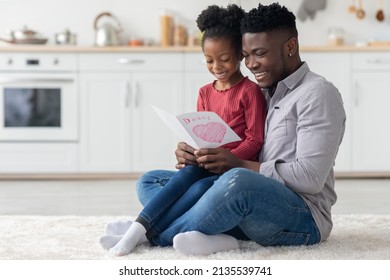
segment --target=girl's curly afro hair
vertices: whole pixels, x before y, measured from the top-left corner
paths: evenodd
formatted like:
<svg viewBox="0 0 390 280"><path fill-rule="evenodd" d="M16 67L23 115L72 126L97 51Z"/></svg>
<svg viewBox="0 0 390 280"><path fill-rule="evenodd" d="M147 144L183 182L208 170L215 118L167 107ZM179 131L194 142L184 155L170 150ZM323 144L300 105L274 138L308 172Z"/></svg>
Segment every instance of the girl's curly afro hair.
<svg viewBox="0 0 390 280"><path fill-rule="evenodd" d="M202 47L206 38L226 38L232 41L233 44L237 51L237 52L241 52L242 48L241 39L241 29L240 31L241 19L245 16L245 11L240 7L234 4L230 4L225 8L215 5L211 5L207 8L201 12L196 21L198 28L203 32L202 43Z"/></svg>

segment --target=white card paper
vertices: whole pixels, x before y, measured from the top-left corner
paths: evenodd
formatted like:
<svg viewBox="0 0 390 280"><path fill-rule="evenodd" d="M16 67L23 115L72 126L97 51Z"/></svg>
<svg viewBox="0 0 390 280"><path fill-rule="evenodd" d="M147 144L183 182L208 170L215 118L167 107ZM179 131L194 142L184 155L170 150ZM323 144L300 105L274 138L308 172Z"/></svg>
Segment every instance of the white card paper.
<svg viewBox="0 0 390 280"><path fill-rule="evenodd" d="M153 108L160 117L176 134L182 141L195 148L215 148L232 142L241 141L241 138L218 116L215 112L205 111L181 114L176 116L152 105Z"/></svg>

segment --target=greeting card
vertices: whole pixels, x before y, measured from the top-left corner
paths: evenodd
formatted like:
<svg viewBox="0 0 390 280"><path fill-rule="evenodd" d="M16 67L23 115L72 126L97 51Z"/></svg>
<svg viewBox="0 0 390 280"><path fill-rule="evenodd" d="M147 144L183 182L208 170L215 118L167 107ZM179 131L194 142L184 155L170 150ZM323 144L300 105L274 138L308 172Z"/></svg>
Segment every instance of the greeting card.
<svg viewBox="0 0 390 280"><path fill-rule="evenodd" d="M153 108L160 117L176 134L180 139L195 148L215 148L231 142L241 141L241 139L220 117L219 115L214 112L206 111L194 112L182 114L176 116L152 105Z"/></svg>

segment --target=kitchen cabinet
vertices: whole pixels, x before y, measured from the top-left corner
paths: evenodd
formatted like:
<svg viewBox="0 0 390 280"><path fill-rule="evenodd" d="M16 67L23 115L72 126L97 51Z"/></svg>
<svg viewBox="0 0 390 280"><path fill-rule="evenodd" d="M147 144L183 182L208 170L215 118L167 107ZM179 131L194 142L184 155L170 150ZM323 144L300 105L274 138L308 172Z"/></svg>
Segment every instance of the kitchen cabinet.
<svg viewBox="0 0 390 280"><path fill-rule="evenodd" d="M185 91L184 99L186 112L192 112L196 111L197 107L197 99L199 91L199 88L215 80L215 77L208 71L203 53L195 52L197 53L187 53L184 55Z"/></svg>
<svg viewBox="0 0 390 280"><path fill-rule="evenodd" d="M307 61L312 70L324 76L338 87L343 99L347 117L346 130L336 161L335 171L350 174L382 174L390 171L390 157L385 155L390 155L390 131L387 127L386 120L390 119L390 112L387 107L390 102L390 92L387 80L390 76L390 54L386 52L361 52L357 53L345 52L311 52L302 54L302 58Z"/></svg>
<svg viewBox="0 0 390 280"><path fill-rule="evenodd" d="M81 156L81 172L131 172L140 173L152 169L173 169L175 165L174 151L178 141L175 136L152 109L151 104L175 114L183 107L182 98L183 91L182 56L178 54L140 54L80 54L81 112L82 119L80 144Z"/></svg>
<svg viewBox="0 0 390 280"><path fill-rule="evenodd" d="M81 117L80 122L80 172L130 172L130 111L127 88L129 80L129 76L127 73L97 72L82 71L80 75L80 113Z"/></svg>
<svg viewBox="0 0 390 280"><path fill-rule="evenodd" d="M77 173L79 170L78 159L78 147L77 143L63 143L57 142L49 143L44 141L40 142L16 142L8 141L6 142L0 142L0 174L12 174L16 175L21 174L37 174L60 173Z"/></svg>
<svg viewBox="0 0 390 280"><path fill-rule="evenodd" d="M342 97L347 117L346 124L346 129L343 140L339 149L334 168L336 172L348 172L352 170L352 148L351 144L352 142L351 127L352 121L351 114L351 93L350 89L351 77L351 73L350 69L351 61L350 54L344 52L340 53L326 52L301 52L301 59L307 62L311 70L316 73L323 76L337 87Z"/></svg>
<svg viewBox="0 0 390 280"><path fill-rule="evenodd" d="M352 63L353 75L351 91L352 90L352 134L353 144L352 153L353 171L360 172L389 172L390 166L390 130L387 122L390 118L390 111L388 107L390 103L390 91L389 87L390 67L390 53L378 52L376 53L357 53L352 55Z"/></svg>
<svg viewBox="0 0 390 280"><path fill-rule="evenodd" d="M158 116L151 106L152 105L156 106L174 114L178 114L182 110L183 106L182 95L183 97L183 76L181 71L175 72L167 72L162 73L158 72L145 73L135 73L133 77L133 96L131 117L133 126L131 135L132 169L133 172L142 172L153 169L174 169L176 162L174 152L179 141L173 132Z"/></svg>
<svg viewBox="0 0 390 280"><path fill-rule="evenodd" d="M48 50L42 61L54 63L47 72L54 76L56 82L61 81L67 85L72 84L72 91L77 100L69 105L67 111L75 120L74 129L76 133L72 138L56 139L45 139L26 141L0 138L0 151L3 158L0 162L1 174L12 174L31 173L44 175L53 173L74 174L132 174L136 175L152 169L174 169L175 162L174 151L179 140L151 108L152 104L174 114L195 111L199 88L215 79L208 71L201 51L197 49L170 50L152 49L145 50L99 49L93 48L64 50L60 57L56 48ZM311 70L323 76L338 88L342 96L347 116L346 132L337 157L335 167L336 175L378 176L390 174L390 145L390 133L385 121L390 118L390 111L386 107L390 102L390 93L386 82L390 74L390 53L384 50L345 48L302 48L301 53L302 60L307 61ZM28 50L24 55L33 62L37 61L38 53ZM242 73L255 81L253 76L242 62ZM1 55L0 64L9 66L10 62L6 55ZM64 72L59 80L58 65L68 65ZM53 61L45 59L52 53L62 59ZM22 60L13 60L18 68ZM16 71L6 71L7 75ZM20 49L18 56L23 57ZM45 71L38 71L40 76Z"/></svg>

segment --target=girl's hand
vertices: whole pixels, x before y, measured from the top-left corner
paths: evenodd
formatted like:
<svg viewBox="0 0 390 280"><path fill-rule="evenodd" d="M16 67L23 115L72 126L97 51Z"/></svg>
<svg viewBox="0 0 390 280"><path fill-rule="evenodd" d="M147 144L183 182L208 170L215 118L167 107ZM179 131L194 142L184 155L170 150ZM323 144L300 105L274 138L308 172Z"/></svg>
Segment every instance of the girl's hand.
<svg viewBox="0 0 390 280"><path fill-rule="evenodd" d="M177 161L176 168L179 169L183 168L187 165L198 165L198 162L196 161L196 157L194 154L195 149L189 145L183 142L179 142L181 143L178 143L177 148L175 152L175 154Z"/></svg>
<svg viewBox="0 0 390 280"><path fill-rule="evenodd" d="M244 161L237 157L229 151L223 148L219 147L220 148L205 148L197 150L194 152L198 162L200 166L204 167L204 168L213 173L220 174L225 172L235 167L242 167L244 162Z"/></svg>

